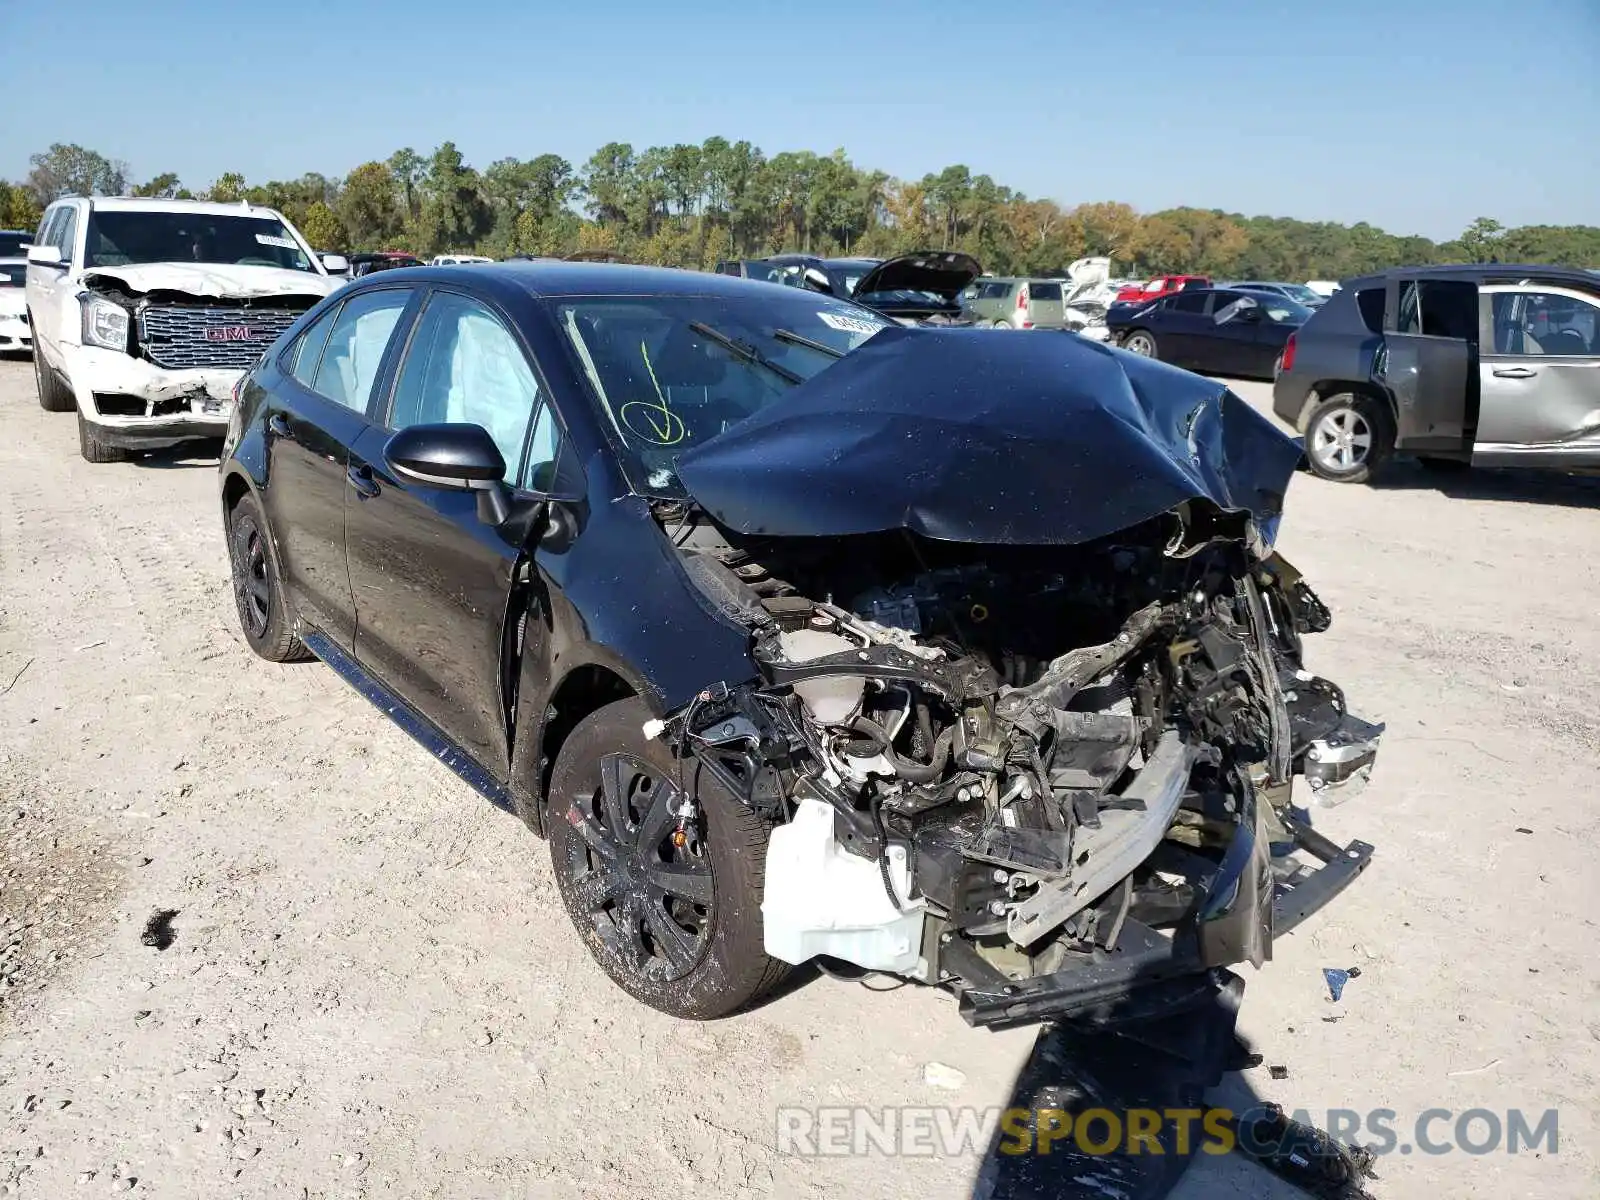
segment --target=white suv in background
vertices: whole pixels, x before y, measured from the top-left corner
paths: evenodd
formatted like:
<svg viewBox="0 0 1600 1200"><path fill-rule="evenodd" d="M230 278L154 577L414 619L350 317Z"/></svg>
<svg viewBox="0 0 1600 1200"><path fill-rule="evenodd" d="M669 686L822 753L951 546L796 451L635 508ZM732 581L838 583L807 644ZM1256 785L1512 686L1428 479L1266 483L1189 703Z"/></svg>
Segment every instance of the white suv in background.
<svg viewBox="0 0 1600 1200"><path fill-rule="evenodd" d="M256 206L161 199L70 197L50 204L27 251L26 304L34 341L34 362L40 405L49 411L77 411L81 454L91 462L119 461L134 450L155 449L191 439L223 437L230 416L233 385L291 322L343 283L280 212Z"/></svg>

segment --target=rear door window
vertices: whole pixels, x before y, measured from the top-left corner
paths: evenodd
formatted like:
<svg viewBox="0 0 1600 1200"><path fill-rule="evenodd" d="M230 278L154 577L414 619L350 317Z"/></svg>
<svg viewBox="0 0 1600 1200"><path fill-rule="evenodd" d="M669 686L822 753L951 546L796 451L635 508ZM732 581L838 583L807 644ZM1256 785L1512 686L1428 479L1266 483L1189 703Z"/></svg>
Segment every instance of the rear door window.
<svg viewBox="0 0 1600 1200"><path fill-rule="evenodd" d="M304 387L311 388L334 322L341 306L334 305L298 337L288 356L289 373Z"/></svg>
<svg viewBox="0 0 1600 1200"><path fill-rule="evenodd" d="M1196 314L1201 314L1205 312L1209 293L1191 291L1189 292L1180 292L1168 298L1167 306L1171 311Z"/></svg>
<svg viewBox="0 0 1600 1200"><path fill-rule="evenodd" d="M1045 281L1032 281L1029 285L1031 301L1036 302L1059 302L1062 298L1060 283Z"/></svg>
<svg viewBox="0 0 1600 1200"><path fill-rule="evenodd" d="M353 411L364 413L390 341L399 319L412 297L411 288L383 288L352 297L341 308L333 324L312 385L315 392Z"/></svg>
<svg viewBox="0 0 1600 1200"><path fill-rule="evenodd" d="M1397 333L1469 340L1476 340L1478 335L1478 315L1477 288L1473 283L1455 280L1404 280L1400 282L1397 305L1396 328Z"/></svg>

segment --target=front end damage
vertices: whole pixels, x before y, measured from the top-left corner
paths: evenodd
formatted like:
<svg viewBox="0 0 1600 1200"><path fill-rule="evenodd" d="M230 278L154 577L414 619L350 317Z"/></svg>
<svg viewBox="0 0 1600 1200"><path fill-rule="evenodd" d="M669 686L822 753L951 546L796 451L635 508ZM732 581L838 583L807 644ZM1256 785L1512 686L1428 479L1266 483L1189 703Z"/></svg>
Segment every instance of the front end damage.
<svg viewBox="0 0 1600 1200"><path fill-rule="evenodd" d="M658 734L772 823L763 905L767 953L794 964L822 955L951 989L969 1023L992 1026L1056 1016L1115 1023L1184 1005L1219 983L1228 964L1269 960L1274 940L1324 905L1369 863L1370 845L1334 845L1311 828L1299 803L1334 804L1367 782L1382 729L1349 713L1339 686L1304 669L1302 639L1329 627L1331 614L1272 544L1299 449L1220 384L1076 339L923 338L887 329L776 405L679 458L688 502L657 504L657 517L700 593L750 630L756 679L716 683L670 715Z"/></svg>
<svg viewBox="0 0 1600 1200"><path fill-rule="evenodd" d="M221 437L227 428L236 381L299 316L322 299L321 290L283 293L281 280L211 279L222 268L213 268L199 281L180 265L91 272L84 276L78 301L81 312L81 337L62 344L63 370L84 417L96 427L99 439L111 445L149 449L199 437ZM237 274L259 273L261 268L240 268Z"/></svg>
<svg viewBox="0 0 1600 1200"><path fill-rule="evenodd" d="M1369 845L1335 846L1310 829L1290 801L1298 775L1323 804L1364 783L1382 730L1348 714L1339 687L1303 670L1301 636L1327 628L1329 613L1287 563L1220 518L1199 538L1187 512L1081 547L1009 551L886 538L847 548L778 541L738 545L725 532L702 526L677 537L696 575L726 572L725 594L739 594L754 632L761 681L708 689L664 724L660 734L773 823L763 906L767 952L793 964L824 956L950 988L966 1020L983 1026L1064 1016L1114 1017L1132 1003L1145 1016L1158 995L1188 996L1214 968L1271 958L1272 941L1329 900L1369 862Z"/></svg>

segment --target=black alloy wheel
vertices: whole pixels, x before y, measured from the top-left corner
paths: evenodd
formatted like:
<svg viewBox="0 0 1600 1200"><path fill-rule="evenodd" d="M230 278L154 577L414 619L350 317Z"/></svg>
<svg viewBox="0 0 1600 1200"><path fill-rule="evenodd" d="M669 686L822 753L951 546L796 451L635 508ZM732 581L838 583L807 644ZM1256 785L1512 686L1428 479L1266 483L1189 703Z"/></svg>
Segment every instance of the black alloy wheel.
<svg viewBox="0 0 1600 1200"><path fill-rule="evenodd" d="M273 662L299 661L311 656L294 632L291 618L285 603L280 574L267 527L255 499L248 495L241 498L228 515L228 541L232 587L241 628L251 649L259 656Z"/></svg>
<svg viewBox="0 0 1600 1200"><path fill-rule="evenodd" d="M232 574L236 601L242 627L253 639L265 637L270 615L270 589L265 543L252 514L244 514L235 524L235 553Z"/></svg>
<svg viewBox="0 0 1600 1200"><path fill-rule="evenodd" d="M697 822L678 822L684 794L650 764L626 753L612 753L601 758L600 786L593 794L577 797L565 816L577 836L565 840L569 894L574 919L589 922L609 968L622 970L646 988L679 980L691 972L704 954L710 931L714 892L711 869Z"/></svg>
<svg viewBox="0 0 1600 1200"><path fill-rule="evenodd" d="M714 1019L735 1012L770 992L792 969L765 952L762 906L770 824L733 796L689 755L682 759L660 738L646 738L642 728L654 715L642 698L630 697L605 705L581 719L558 750L543 811L552 864L562 901L589 952L613 982L635 998L666 1014L689 1019Z"/></svg>

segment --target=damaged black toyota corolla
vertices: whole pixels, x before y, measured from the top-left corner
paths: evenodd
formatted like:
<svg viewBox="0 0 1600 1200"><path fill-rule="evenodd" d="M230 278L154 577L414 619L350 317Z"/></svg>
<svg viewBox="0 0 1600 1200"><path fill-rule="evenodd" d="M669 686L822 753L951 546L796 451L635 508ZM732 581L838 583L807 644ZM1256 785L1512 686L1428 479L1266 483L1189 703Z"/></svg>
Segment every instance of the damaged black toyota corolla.
<svg viewBox="0 0 1600 1200"><path fill-rule="evenodd" d="M253 648L273 660L316 654L480 790L549 837L561 895L586 944L614 981L663 1012L709 1018L750 1003L794 965L820 958L946 987L973 1024L1154 1012L1216 986L1226 965L1269 958L1272 940L1332 898L1369 861L1370 846L1330 844L1290 799L1296 775L1311 796L1334 797L1365 783L1381 729L1348 713L1340 688L1302 668L1301 636L1327 628L1329 612L1271 545L1299 448L1218 383L1078 339L995 339L978 332L907 330L846 301L717 276L596 265L512 264L389 272L341 291L296 323L244 382L221 473L238 615Z"/></svg>

